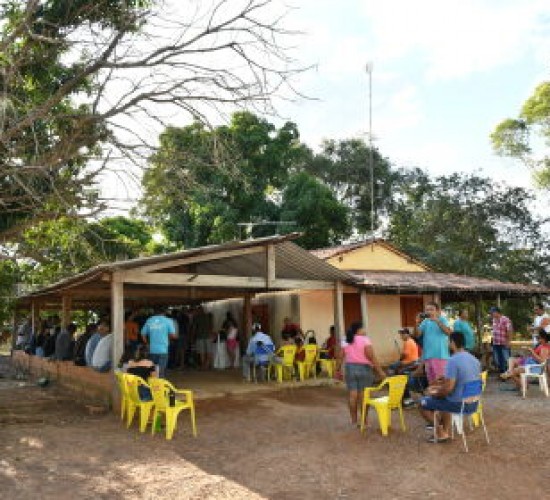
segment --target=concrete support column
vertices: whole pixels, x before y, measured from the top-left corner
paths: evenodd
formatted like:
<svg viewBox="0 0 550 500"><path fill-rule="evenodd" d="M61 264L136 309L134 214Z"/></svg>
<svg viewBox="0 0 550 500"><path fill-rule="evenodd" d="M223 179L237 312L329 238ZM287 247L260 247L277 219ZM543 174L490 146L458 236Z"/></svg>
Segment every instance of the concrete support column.
<svg viewBox="0 0 550 500"><path fill-rule="evenodd" d="M345 334L344 313L343 306L343 286L342 282L338 281L335 285L334 292L334 322L337 345L339 347L343 338Z"/></svg>
<svg viewBox="0 0 550 500"><path fill-rule="evenodd" d="M113 365L117 364L124 351L124 284L121 278L114 272L111 277L111 332L113 335Z"/></svg>

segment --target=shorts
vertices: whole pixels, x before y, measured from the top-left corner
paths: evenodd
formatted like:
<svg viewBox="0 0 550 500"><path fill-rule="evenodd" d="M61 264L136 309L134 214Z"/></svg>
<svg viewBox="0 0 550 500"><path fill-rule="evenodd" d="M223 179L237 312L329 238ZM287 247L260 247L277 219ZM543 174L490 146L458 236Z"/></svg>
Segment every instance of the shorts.
<svg viewBox="0 0 550 500"><path fill-rule="evenodd" d="M367 364L362 364L346 363L345 368L345 378L347 389L350 391L362 391L367 387L372 387L374 380L374 374L371 366Z"/></svg>
<svg viewBox="0 0 550 500"><path fill-rule="evenodd" d="M425 360L425 369L427 378L429 383L431 383L440 377L444 377L447 363L447 359L432 358Z"/></svg>
<svg viewBox="0 0 550 500"><path fill-rule="evenodd" d="M427 410L449 413L461 413L462 401L451 401L445 398L436 398L428 396L421 398L420 403L421 408ZM478 402L466 403L464 406L464 414L472 414L477 410Z"/></svg>

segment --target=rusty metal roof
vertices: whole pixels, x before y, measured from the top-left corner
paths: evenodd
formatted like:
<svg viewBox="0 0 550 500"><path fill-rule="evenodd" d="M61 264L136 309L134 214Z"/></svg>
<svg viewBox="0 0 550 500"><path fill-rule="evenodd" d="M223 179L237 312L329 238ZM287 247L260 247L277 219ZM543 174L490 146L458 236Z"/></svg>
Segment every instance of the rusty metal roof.
<svg viewBox="0 0 550 500"><path fill-rule="evenodd" d="M429 272L415 272L365 271L349 271L357 280L357 285L372 291L391 291L399 293L440 293L444 292L463 293L491 293L496 294L500 293L508 295L519 296L542 294L550 294L550 288L538 285L530 285L515 283L511 283L490 279L453 274Z"/></svg>

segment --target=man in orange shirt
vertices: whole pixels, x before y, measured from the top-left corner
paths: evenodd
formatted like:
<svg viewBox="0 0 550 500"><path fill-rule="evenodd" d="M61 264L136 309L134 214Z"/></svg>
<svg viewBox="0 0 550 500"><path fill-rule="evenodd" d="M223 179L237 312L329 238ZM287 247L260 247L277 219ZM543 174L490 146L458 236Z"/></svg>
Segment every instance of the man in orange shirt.
<svg viewBox="0 0 550 500"><path fill-rule="evenodd" d="M125 345L129 347L133 353L139 344L139 324L135 320L136 314L134 310L127 315L126 320L124 325L124 329Z"/></svg>
<svg viewBox="0 0 550 500"><path fill-rule="evenodd" d="M403 343L401 350L400 360L394 363L390 366L396 373L400 373L405 370L413 368L418 362L419 356L418 346L412 337L408 328L403 328L398 331L399 334Z"/></svg>

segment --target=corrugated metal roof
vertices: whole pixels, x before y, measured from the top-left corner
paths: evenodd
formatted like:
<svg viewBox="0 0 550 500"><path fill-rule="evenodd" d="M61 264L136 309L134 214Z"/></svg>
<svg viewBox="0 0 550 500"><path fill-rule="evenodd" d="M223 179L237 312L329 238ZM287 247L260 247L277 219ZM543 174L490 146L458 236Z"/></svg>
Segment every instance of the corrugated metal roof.
<svg viewBox="0 0 550 500"><path fill-rule="evenodd" d="M375 271L368 272L362 271L349 271L356 277L358 285L364 288L375 290L389 290L405 292L409 291L417 293L422 292L488 292L521 295L546 294L550 293L550 289L544 286L502 282L497 280L452 274L427 272L397 272Z"/></svg>
<svg viewBox="0 0 550 500"><path fill-rule="evenodd" d="M177 261L176 267L185 266L185 259L190 259L197 256L205 256L212 255L212 260L206 260L195 264L195 273L205 275L210 274L260 277L266 275L266 258L264 253L245 254L215 260L215 255L230 250L236 250L271 245L275 245L276 265L276 278L289 279L332 281L341 280L352 284L355 279L348 274L313 256L307 251L298 246L291 241L299 236L299 232L286 235L261 238L245 241L238 241L175 252L167 254L102 264L26 295L27 298L57 293L100 280L103 274L123 270L134 270L154 264L168 264L164 271L170 271L170 262Z"/></svg>

